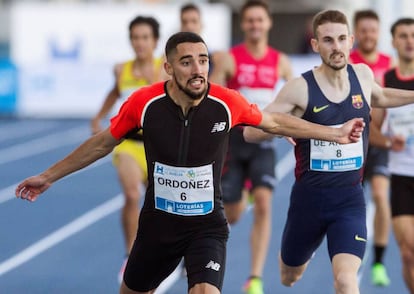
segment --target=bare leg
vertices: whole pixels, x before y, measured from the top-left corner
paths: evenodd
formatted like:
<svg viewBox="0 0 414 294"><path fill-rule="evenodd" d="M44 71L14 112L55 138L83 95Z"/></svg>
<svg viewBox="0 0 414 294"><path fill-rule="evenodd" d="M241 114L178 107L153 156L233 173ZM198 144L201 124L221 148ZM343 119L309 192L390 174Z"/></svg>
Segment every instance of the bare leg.
<svg viewBox="0 0 414 294"><path fill-rule="evenodd" d="M189 294L219 294L221 293L219 289L213 285L212 284L204 283L198 283L200 284L196 284L189 290Z"/></svg>
<svg viewBox="0 0 414 294"><path fill-rule="evenodd" d="M412 294L414 293L414 216L410 215L395 216L392 221L395 236L400 250L400 254L402 262L402 270L405 283L407 287Z"/></svg>
<svg viewBox="0 0 414 294"><path fill-rule="evenodd" d="M269 188L259 187L253 190L254 202L254 222L251 231L251 276L262 277L264 265L266 260L270 239L271 233L272 202L272 192Z"/></svg>
<svg viewBox="0 0 414 294"><path fill-rule="evenodd" d="M334 285L336 290L336 294L359 294L357 275L358 270L361 264L361 259L354 255L345 253L341 253L334 256L332 260L332 265L334 277Z"/></svg>
<svg viewBox="0 0 414 294"><path fill-rule="evenodd" d="M242 197L240 201L233 203L225 203L224 205L224 209L227 220L229 224L233 224L237 222L240 218L242 214L245 210L247 203L248 196L248 192L245 190L243 190L242 195Z"/></svg>
<svg viewBox="0 0 414 294"><path fill-rule="evenodd" d="M279 263L281 279L281 283L286 286L288 287L292 287L297 281L301 279L302 276L308 265L309 261L308 260L305 264L298 266L289 266L284 263L279 253Z"/></svg>
<svg viewBox="0 0 414 294"><path fill-rule="evenodd" d="M117 165L118 176L121 184L125 199L124 205L122 209L122 223L125 241L126 251L129 254L136 236L138 226L139 208L140 193L139 188L139 184L142 180L143 176L143 172L130 155L122 153L117 155L118 164Z"/></svg>
<svg viewBox="0 0 414 294"><path fill-rule="evenodd" d="M374 229L374 244L378 246L386 246L388 243L390 229L391 223L391 215L390 206L388 198L389 190L389 180L387 177L380 175L376 175L372 177L371 183L372 197L375 204Z"/></svg>

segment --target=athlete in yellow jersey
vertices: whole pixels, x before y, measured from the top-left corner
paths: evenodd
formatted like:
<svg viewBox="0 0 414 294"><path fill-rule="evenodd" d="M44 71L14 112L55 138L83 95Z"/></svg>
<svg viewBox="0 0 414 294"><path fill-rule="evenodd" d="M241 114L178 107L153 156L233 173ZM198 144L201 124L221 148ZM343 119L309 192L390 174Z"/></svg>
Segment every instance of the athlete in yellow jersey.
<svg viewBox="0 0 414 294"><path fill-rule="evenodd" d="M105 118L116 103L119 98L123 101L134 91L143 86L151 84L160 80L164 77L162 68L163 58L154 58L153 54L156 47L159 36L159 24L154 18L150 17L139 16L132 20L129 26L129 32L131 44L136 56L135 59L114 66L115 84L108 94L104 102L96 116L91 121L92 133L96 133L102 130L100 121ZM126 139L113 150L113 163L117 170L119 178L125 198L125 202L122 211L122 223L125 241L127 256L129 253L136 235L138 225L137 221L139 213L140 186L145 185L147 180L147 168L143 143L140 138L141 134L136 134L129 139ZM119 281L121 282L125 266L125 261L118 276Z"/></svg>

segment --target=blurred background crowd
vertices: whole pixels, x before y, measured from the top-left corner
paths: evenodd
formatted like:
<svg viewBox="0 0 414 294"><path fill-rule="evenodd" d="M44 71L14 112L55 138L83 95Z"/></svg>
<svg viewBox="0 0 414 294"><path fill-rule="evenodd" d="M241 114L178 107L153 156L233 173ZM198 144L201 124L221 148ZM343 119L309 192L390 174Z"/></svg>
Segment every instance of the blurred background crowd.
<svg viewBox="0 0 414 294"><path fill-rule="evenodd" d="M0 116L9 115L27 117L89 117L96 111L96 107L112 83L112 65L133 55L125 28L130 20L138 14L154 16L160 23L160 39L156 53L161 55L164 44L169 35L179 30L179 9L182 4L192 1L176 0L5 0L0 0ZM381 20L381 36L378 46L380 50L389 54L393 54L389 29L392 22L409 11L414 11L414 2L407 0L334 0L330 1L318 0L270 0L269 4L274 24L270 33L269 44L291 56L310 53L308 42L311 35L310 21L315 12L328 8L341 10L351 19L356 10L370 8L377 12ZM203 18L203 35L211 50L226 50L242 40L239 10L244 1L232 0L201 0L193 2L201 7Z"/></svg>

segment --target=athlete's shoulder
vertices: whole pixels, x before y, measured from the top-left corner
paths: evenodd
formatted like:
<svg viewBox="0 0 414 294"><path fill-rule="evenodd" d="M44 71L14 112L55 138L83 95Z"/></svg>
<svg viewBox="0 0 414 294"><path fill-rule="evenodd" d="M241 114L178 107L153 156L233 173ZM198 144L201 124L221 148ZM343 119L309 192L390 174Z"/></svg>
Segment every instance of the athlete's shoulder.
<svg viewBox="0 0 414 294"><path fill-rule="evenodd" d="M302 74L299 76L295 77L286 82L285 85L289 85L288 86L293 88L302 87L306 85L306 81ZM311 70L307 72L312 72Z"/></svg>
<svg viewBox="0 0 414 294"><path fill-rule="evenodd" d="M283 52L274 47L270 46L268 46L268 51L273 54L284 54Z"/></svg>
<svg viewBox="0 0 414 294"><path fill-rule="evenodd" d="M362 86L367 83L369 84L370 83L375 81L375 78L374 73L371 68L367 65L363 63L360 63L356 64L349 64L348 66L352 68L354 71L356 75L358 80L361 85Z"/></svg>
<svg viewBox="0 0 414 294"><path fill-rule="evenodd" d="M392 56L388 54L381 52L378 53L380 59L387 60L385 61L390 61L392 60Z"/></svg>
<svg viewBox="0 0 414 294"><path fill-rule="evenodd" d="M297 77L296 77L289 80L284 84L279 93L277 97L285 97L294 102L307 98L308 87L307 82L303 76L302 75Z"/></svg>
<svg viewBox="0 0 414 294"><path fill-rule="evenodd" d="M373 76L373 72L369 66L367 64L363 63L359 63L355 64L348 64L357 74L362 75L368 75Z"/></svg>

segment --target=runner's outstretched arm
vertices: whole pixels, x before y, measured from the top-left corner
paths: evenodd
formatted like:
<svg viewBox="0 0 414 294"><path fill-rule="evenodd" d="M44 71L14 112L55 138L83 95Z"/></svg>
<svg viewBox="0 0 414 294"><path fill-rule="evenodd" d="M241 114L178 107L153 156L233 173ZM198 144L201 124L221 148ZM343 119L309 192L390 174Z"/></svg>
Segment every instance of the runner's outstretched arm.
<svg viewBox="0 0 414 294"><path fill-rule="evenodd" d="M111 152L112 150L120 141L114 138L108 129L107 129L91 137L78 147L71 153L63 159L53 165L43 172L35 176L27 178L16 187L15 194L16 196L29 201L35 201L39 195L45 191L56 181L70 174L87 166Z"/></svg>
<svg viewBox="0 0 414 294"><path fill-rule="evenodd" d="M296 138L310 138L335 142L342 144L353 143L358 141L365 126L365 124L362 118L357 118L350 120L340 127L336 128L312 123L288 114L275 112L273 113L263 112L263 116L261 124L258 127L267 133L274 135L290 136ZM267 138L267 136L262 134L263 132L252 130L252 127L246 127L244 131L245 139L249 142L256 142Z"/></svg>

